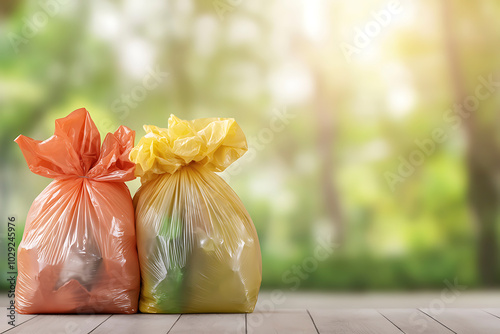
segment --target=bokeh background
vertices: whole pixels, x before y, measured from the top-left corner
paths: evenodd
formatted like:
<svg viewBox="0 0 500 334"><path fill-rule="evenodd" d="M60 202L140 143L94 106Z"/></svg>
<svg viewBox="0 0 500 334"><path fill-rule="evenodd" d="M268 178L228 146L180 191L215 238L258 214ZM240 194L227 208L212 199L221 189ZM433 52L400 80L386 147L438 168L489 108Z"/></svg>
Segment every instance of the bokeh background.
<svg viewBox="0 0 500 334"><path fill-rule="evenodd" d="M30 204L51 180L30 173L14 140L20 133L36 139L47 139L54 131L54 121L83 106L88 109L103 135L123 124L135 130L140 138L143 123L166 127L170 113L185 119L204 117L234 117L248 136L250 151L237 163L222 174L244 202L254 221L260 238L263 261L263 288L336 290L341 291L441 289L454 280L472 290L500 286L499 232L500 158L500 2L493 0L460 1L446 0L302 0L166 0L156 1L106 0L77 1L57 0L0 1L0 207L1 233L0 286L6 287L6 217L16 215L18 242ZM316 257L315 249L326 242L335 244L329 258ZM140 185L138 179L129 183L132 195Z"/></svg>

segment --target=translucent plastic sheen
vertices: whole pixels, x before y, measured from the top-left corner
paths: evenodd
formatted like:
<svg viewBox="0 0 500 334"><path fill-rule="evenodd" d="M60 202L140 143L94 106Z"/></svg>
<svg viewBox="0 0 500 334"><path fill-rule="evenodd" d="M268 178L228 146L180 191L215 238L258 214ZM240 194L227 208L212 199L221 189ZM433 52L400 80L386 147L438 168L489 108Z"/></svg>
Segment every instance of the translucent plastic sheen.
<svg viewBox="0 0 500 334"><path fill-rule="evenodd" d="M142 281L140 303L140 312L158 313L252 312L256 303L261 281L261 257L259 243L255 228L249 215L238 197L222 178L213 171L222 171L247 151L246 137L233 119L202 119L191 121L183 121L171 115L168 130L145 125L147 133L131 152L131 160L137 163L136 174L142 178L143 184L134 197L136 216L137 242Z"/></svg>
<svg viewBox="0 0 500 334"><path fill-rule="evenodd" d="M102 145L98 130L85 109L78 109L65 118L57 120L54 136L44 141L38 141L21 135L16 140L20 147L31 171L37 174L54 179L34 201L28 214L23 238L18 250L18 275L16 289L16 310L20 313L137 313L140 280L136 244L133 205L129 190L123 182L134 179L134 164L127 158L134 144L134 132L122 125L114 134L108 133Z"/></svg>

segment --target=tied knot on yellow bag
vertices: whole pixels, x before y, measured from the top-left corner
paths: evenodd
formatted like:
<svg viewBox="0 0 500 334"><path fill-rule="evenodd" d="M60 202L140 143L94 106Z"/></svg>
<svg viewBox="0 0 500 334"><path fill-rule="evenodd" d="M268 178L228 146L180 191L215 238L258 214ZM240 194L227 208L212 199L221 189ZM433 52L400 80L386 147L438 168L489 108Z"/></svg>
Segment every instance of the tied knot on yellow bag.
<svg viewBox="0 0 500 334"><path fill-rule="evenodd" d="M222 172L248 150L245 134L233 118L211 118L197 119L189 121L180 119L172 114L169 119L167 129L145 124L144 128L147 133L132 150L130 154L130 160L136 163L136 176L140 177L143 183L153 179L158 175L168 173L172 174L182 167L194 163L204 166L213 172Z"/></svg>

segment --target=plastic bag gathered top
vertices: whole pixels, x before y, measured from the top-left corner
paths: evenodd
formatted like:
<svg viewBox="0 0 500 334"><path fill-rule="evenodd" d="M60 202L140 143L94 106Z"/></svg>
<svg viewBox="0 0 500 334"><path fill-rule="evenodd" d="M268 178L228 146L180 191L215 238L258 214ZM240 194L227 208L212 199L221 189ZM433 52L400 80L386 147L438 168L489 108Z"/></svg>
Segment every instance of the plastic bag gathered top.
<svg viewBox="0 0 500 334"><path fill-rule="evenodd" d="M134 197L136 220L137 242L142 281L139 307L141 312L157 313L253 312L261 283L261 256L258 238L252 220L238 197L222 178L214 173L222 171L246 152L247 146L245 137L241 129L233 119L214 118L185 121L171 115L167 129L150 126L144 126L147 133L131 151L130 159L137 164L136 175L141 177L142 185Z"/></svg>
<svg viewBox="0 0 500 334"><path fill-rule="evenodd" d="M18 254L18 275L15 298L16 310L21 313L137 313L140 280L136 244L133 204L130 193L124 182L134 179L135 164L127 158L133 146L135 133L123 125L113 134L109 133L101 144L100 135L88 112L84 109L78 109L65 118L56 120L55 135L44 141L38 141L21 135L16 140L20 147L31 171L39 175L54 179L34 201L29 211L23 237Z"/></svg>

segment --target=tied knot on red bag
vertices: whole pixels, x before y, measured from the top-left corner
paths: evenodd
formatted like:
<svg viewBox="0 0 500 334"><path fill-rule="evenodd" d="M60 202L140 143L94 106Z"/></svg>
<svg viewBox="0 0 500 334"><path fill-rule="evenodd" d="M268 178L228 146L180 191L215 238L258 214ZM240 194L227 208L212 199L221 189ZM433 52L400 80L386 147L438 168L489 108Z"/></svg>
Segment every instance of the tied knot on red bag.
<svg viewBox="0 0 500 334"><path fill-rule="evenodd" d="M128 156L134 145L135 132L125 126L121 126L113 133L108 133L101 146L100 134L88 111L84 107L74 111L66 117L56 120L54 135L43 141L37 140L21 135L14 140L19 146L28 164L29 168L33 173L46 177L55 179L73 177L79 177L93 180L123 182L133 180L134 176L135 164L129 160Z"/></svg>

